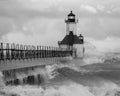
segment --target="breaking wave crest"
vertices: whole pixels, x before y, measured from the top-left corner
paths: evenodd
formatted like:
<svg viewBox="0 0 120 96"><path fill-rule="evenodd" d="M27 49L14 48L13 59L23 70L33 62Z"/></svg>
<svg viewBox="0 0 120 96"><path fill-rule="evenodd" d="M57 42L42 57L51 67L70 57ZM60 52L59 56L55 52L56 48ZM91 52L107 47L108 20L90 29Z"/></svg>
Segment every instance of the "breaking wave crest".
<svg viewBox="0 0 120 96"><path fill-rule="evenodd" d="M105 83L103 86L99 87L90 87L81 85L81 84L72 83L68 85L64 85L59 87L54 87L53 89L53 87L48 89L44 91L44 95L42 96L120 96L120 89L116 84L110 83Z"/></svg>
<svg viewBox="0 0 120 96"><path fill-rule="evenodd" d="M17 96L120 96L120 89L116 84L110 83L106 83L102 86L98 87L92 87L84 86L80 84L77 84L72 82L66 85L56 86L55 86L44 89L43 88L39 86L40 87L36 86L19 86L15 87L17 86L9 87L5 88L1 93L0 91L0 96L14 96L12 95Z"/></svg>
<svg viewBox="0 0 120 96"><path fill-rule="evenodd" d="M5 86L3 80L3 76L1 72L0 73L0 91L2 87L3 88Z"/></svg>

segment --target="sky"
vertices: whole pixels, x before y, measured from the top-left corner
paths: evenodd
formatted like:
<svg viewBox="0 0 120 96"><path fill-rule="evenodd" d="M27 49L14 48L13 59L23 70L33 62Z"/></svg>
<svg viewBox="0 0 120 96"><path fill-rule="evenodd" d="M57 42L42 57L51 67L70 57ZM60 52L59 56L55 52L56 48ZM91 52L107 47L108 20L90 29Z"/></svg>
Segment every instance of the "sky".
<svg viewBox="0 0 120 96"><path fill-rule="evenodd" d="M120 51L120 43L119 45L120 39L120 0L0 0L0 40L1 42L5 42L27 44L40 45L57 46L57 42L62 40L63 38L66 34L66 28L65 23L64 21L67 15L72 9L74 13L75 13L77 18L78 18L79 22L77 25L77 32L78 36L81 32L85 37L85 41L88 42L92 43L97 49L102 50L116 50Z"/></svg>

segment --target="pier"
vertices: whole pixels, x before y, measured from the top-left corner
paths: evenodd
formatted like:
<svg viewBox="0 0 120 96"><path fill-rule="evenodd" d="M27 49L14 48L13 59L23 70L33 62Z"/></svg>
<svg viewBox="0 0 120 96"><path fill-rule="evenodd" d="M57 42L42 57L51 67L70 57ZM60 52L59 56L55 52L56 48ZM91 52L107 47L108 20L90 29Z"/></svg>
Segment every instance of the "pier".
<svg viewBox="0 0 120 96"><path fill-rule="evenodd" d="M5 79L4 79L7 84L17 79L20 80L17 78L17 74L20 72L25 73L29 72L27 71L32 71L37 68L40 68L42 70L46 70L44 69L46 65L53 64L59 64L60 62L61 61L66 59L64 58L72 55L72 51L64 48L53 47L47 46L40 46L28 45L16 44L12 43L14 44L6 43L0 43L0 72L1 70L3 74ZM28 75L28 77L34 74L27 74L26 75L26 76ZM40 75L39 73L38 75Z"/></svg>
<svg viewBox="0 0 120 96"><path fill-rule="evenodd" d="M12 43L14 44L4 43L0 43L0 70L5 70L18 68L22 68L23 66L25 67L29 67L36 66L41 64L56 63L60 60L65 57L70 56L72 55L72 51L70 50L68 50L64 48L53 47L47 46L40 46L28 45L16 44ZM32 62L35 62L35 64L30 63Z"/></svg>

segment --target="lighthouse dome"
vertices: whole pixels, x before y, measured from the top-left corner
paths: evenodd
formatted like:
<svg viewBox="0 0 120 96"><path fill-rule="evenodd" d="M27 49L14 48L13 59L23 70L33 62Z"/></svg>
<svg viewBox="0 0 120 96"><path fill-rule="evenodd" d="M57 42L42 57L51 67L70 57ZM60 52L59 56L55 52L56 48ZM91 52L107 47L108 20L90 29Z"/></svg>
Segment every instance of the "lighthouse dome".
<svg viewBox="0 0 120 96"><path fill-rule="evenodd" d="M70 16L75 16L75 15L72 11L67 15Z"/></svg>

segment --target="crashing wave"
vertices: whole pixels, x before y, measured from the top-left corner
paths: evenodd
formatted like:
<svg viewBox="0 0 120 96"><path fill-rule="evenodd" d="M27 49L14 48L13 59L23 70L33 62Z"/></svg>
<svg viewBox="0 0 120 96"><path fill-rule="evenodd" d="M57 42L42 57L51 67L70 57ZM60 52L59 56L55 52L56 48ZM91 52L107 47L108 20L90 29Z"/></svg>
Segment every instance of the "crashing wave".
<svg viewBox="0 0 120 96"><path fill-rule="evenodd" d="M116 85L112 83L106 83L102 86L94 87L83 86L83 85L71 82L68 83L64 85L58 86L52 86L45 89L41 88L43 87L33 86L19 86L9 87L3 90L5 91L3 93L2 96L14 96L12 95L17 96L120 96L120 88Z"/></svg>
<svg viewBox="0 0 120 96"><path fill-rule="evenodd" d="M4 87L5 86L3 80L3 75L0 71L0 89Z"/></svg>

